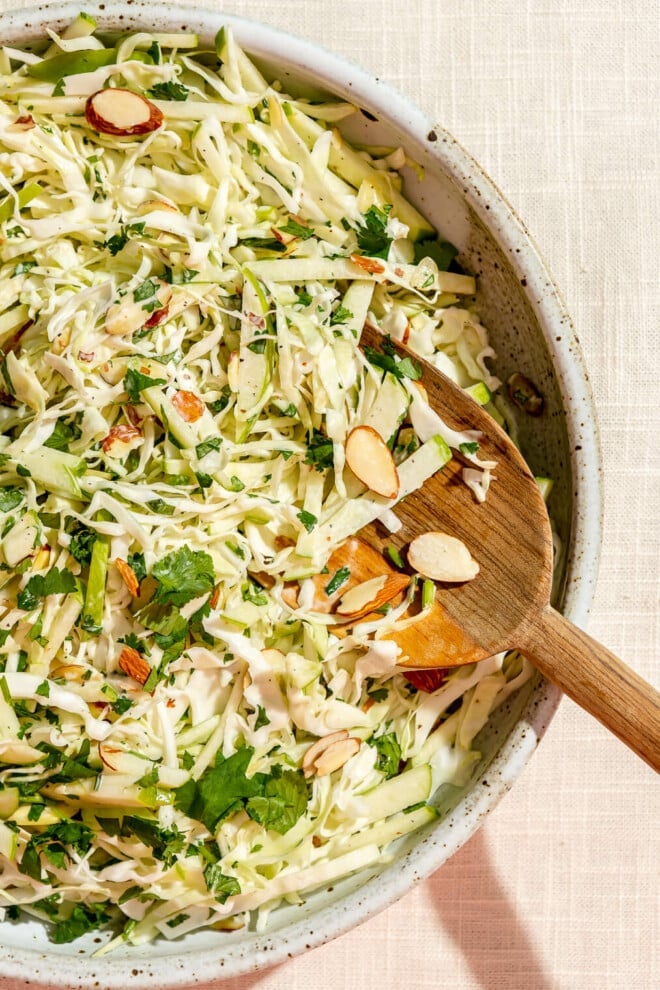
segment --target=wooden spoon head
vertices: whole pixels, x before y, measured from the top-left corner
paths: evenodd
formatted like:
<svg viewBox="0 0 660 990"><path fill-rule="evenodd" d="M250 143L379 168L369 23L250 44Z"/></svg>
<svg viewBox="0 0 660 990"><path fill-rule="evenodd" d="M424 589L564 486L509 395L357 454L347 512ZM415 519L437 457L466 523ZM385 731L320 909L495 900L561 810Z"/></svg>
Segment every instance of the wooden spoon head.
<svg viewBox="0 0 660 990"><path fill-rule="evenodd" d="M379 522L362 529L360 537L382 552L389 544L404 550L413 538L428 531L443 531L463 541L481 568L475 578L461 585L439 584L434 608L428 617L399 634L392 635L409 657L403 664L412 667L448 666L471 662L517 646L521 632L549 602L552 579L553 544L549 519L537 482L513 442L485 410L441 372L400 343L392 341L401 356L408 356L423 369L421 381L427 391L430 405L453 430L480 430L479 458L498 462L486 501L480 504L462 479L463 468L468 464L458 452L450 463L395 508L403 526L397 534L389 534ZM367 326L360 342L375 348L383 344L382 334Z"/></svg>

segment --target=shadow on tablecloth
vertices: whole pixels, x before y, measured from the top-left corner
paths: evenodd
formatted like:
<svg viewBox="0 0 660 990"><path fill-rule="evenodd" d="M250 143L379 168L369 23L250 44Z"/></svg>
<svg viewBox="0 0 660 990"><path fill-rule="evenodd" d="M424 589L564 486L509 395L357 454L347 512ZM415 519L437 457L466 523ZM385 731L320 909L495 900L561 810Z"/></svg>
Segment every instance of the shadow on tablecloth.
<svg viewBox="0 0 660 990"><path fill-rule="evenodd" d="M524 921L498 875L488 844L486 828L482 828L448 862L427 881L428 897L445 931L459 949L480 990L558 990L558 984L544 972L543 964L532 943Z"/></svg>

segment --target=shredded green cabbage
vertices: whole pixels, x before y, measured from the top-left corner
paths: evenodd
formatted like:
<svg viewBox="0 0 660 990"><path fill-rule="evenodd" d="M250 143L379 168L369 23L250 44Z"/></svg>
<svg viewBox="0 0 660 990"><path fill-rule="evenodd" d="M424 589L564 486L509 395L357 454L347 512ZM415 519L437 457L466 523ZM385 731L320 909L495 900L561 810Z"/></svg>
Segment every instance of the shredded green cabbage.
<svg viewBox="0 0 660 990"><path fill-rule="evenodd" d="M415 386L416 367L388 350L366 354L357 346L365 322L409 344L465 388L484 382L487 396L500 385L486 363L494 355L474 307L475 282L452 262L456 253L402 195L403 149L356 150L333 127L353 106L293 99L263 77L225 29L210 52L192 35L133 34L112 45L94 36L94 20L82 14L41 56L6 48L0 58L0 663L0 903L13 918L20 910L45 920L59 943L110 924L119 935L100 950L201 929L240 927L254 910L262 927L272 907L391 856L394 840L432 820L431 796L440 783L465 784L480 756L473 743L492 711L531 675L524 660L501 656L450 672L423 691L398 667L399 647L381 636L407 620L406 608L419 589L414 580L400 602L339 632L339 616L315 610L313 576L323 573L334 547L372 518L397 530L396 502L442 466L456 447L472 462L465 481L484 498L494 464L479 460L477 433L456 434L442 423ZM371 426L388 444L402 480L398 497L387 500L368 491L345 466L345 438L357 426ZM108 135L89 123L86 101L105 86L143 94L164 117L161 127L131 136ZM324 762L309 764L311 747L336 732ZM328 572L324 581L338 594L351 575Z"/></svg>

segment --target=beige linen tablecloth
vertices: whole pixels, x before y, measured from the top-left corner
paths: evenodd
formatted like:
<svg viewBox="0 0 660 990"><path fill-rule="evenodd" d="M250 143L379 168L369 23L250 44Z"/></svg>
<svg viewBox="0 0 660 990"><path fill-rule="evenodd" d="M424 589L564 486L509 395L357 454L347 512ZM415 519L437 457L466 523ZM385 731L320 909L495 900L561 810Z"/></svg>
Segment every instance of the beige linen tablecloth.
<svg viewBox="0 0 660 990"><path fill-rule="evenodd" d="M566 298L580 336L596 399L605 469L605 517L602 563L589 629L648 679L659 680L660 418L658 303L658 48L660 23L657 0L282 0L203 1L199 4L263 20L324 44L391 82L455 135L485 167L528 224ZM569 701L564 701L544 741L515 787L477 835L441 870L379 916L334 942L273 969L220 984L224 990L418 990L651 990L659 985L658 944L659 787L654 774ZM0 1L2 11L28 3Z"/></svg>

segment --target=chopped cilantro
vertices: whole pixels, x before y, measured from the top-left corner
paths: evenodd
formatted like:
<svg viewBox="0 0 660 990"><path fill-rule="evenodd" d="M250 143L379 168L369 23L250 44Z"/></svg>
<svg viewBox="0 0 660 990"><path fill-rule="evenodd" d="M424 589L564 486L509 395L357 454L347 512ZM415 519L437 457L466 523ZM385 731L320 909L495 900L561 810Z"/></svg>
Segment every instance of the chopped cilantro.
<svg viewBox="0 0 660 990"><path fill-rule="evenodd" d="M195 277L199 274L198 270L189 269L185 267L179 271L175 272L169 266L165 266L163 277L162 275L163 280L171 284L186 284L194 280Z"/></svg>
<svg viewBox="0 0 660 990"><path fill-rule="evenodd" d="M112 703L111 706L114 713L120 716L122 715L132 707L133 701L126 696L122 696Z"/></svg>
<svg viewBox="0 0 660 990"><path fill-rule="evenodd" d="M376 768L386 775L386 778L392 777L398 773L401 759L401 748L395 733L391 732L376 738L372 737L370 744L375 747L377 751Z"/></svg>
<svg viewBox="0 0 660 990"><path fill-rule="evenodd" d="M207 406L211 412L211 413L215 415L223 411L229 403L231 396L231 391L228 385L227 385L222 388L221 398L208 403Z"/></svg>
<svg viewBox="0 0 660 990"><path fill-rule="evenodd" d="M23 492L19 489L14 487L0 488L0 512L8 512L15 508L23 499Z"/></svg>
<svg viewBox="0 0 660 990"><path fill-rule="evenodd" d="M316 470L323 471L333 466L334 458L334 446L332 440L320 431L314 428L312 434L308 440L308 444L305 459L306 464L313 465Z"/></svg>
<svg viewBox="0 0 660 990"><path fill-rule="evenodd" d="M175 806L188 816L201 822L213 833L220 822L242 808L245 800L261 794L264 774L256 774L248 779L246 771L254 751L251 747L246 747L225 759L220 751L217 755L215 764L207 769L196 782L191 780L175 790Z"/></svg>
<svg viewBox="0 0 660 990"><path fill-rule="evenodd" d="M53 568L45 575L35 575L30 578L25 588L18 594L17 603L19 608L28 611L37 607L41 598L54 594L64 594L72 592L76 589L76 580L70 571Z"/></svg>
<svg viewBox="0 0 660 990"><path fill-rule="evenodd" d="M55 424L53 431L43 445L50 448L62 451L68 451L71 443L81 436L81 429L75 424L68 424L59 418Z"/></svg>
<svg viewBox="0 0 660 990"><path fill-rule="evenodd" d="M421 368L417 365L407 356L401 360L397 359L395 349L390 337L386 336L383 342L381 351L368 347L363 348L365 355L371 364L393 374L398 379L408 378L412 380L419 380L422 375Z"/></svg>
<svg viewBox="0 0 660 990"><path fill-rule="evenodd" d="M12 277L18 276L24 274L28 272L37 265L37 261L25 260L27 261L20 262L16 265L12 274Z"/></svg>
<svg viewBox="0 0 660 990"><path fill-rule="evenodd" d="M307 532L311 532L316 525L318 521L316 516L303 509L296 514L298 519L301 521Z"/></svg>
<svg viewBox="0 0 660 990"><path fill-rule="evenodd" d="M152 849L154 857L163 862L166 867L172 866L176 860L177 854L183 851L186 843L185 834L178 829L176 824L169 828L161 828L157 821L129 815L123 818L123 832L136 836L139 840Z"/></svg>
<svg viewBox="0 0 660 990"><path fill-rule="evenodd" d="M212 557L204 551L191 551L186 545L179 550L170 553L155 564L152 570L152 576L158 580L159 585L153 599L154 602L171 604L180 607L188 602L213 590L215 579Z"/></svg>
<svg viewBox="0 0 660 990"><path fill-rule="evenodd" d="M132 569L139 583L146 577L147 573L144 555L141 551L128 555L127 562Z"/></svg>
<svg viewBox="0 0 660 990"><path fill-rule="evenodd" d="M257 710L257 717L254 724L254 729L255 731L266 725L270 724L270 720L268 716L264 707L258 705Z"/></svg>
<svg viewBox="0 0 660 990"><path fill-rule="evenodd" d="M167 384L165 379L155 379L148 376L135 369L129 368L124 378L124 387L130 401L134 403L140 402L140 394L144 389L155 386Z"/></svg>
<svg viewBox="0 0 660 990"><path fill-rule="evenodd" d="M231 877L223 874L219 865L214 863L209 863L204 870L204 877L209 891L215 895L217 901L222 904L230 897L241 893L240 883L235 877Z"/></svg>
<svg viewBox="0 0 660 990"><path fill-rule="evenodd" d="M197 458L201 459L212 451L217 451L220 447L222 443L222 437L218 436L216 437L209 437L196 446L195 450Z"/></svg>
<svg viewBox="0 0 660 990"><path fill-rule="evenodd" d="M313 299L310 293L303 289L299 289L296 293L298 302L302 305L308 306L312 303Z"/></svg>
<svg viewBox="0 0 660 990"><path fill-rule="evenodd" d="M69 547L69 553L83 566L90 563L92 550L98 534L93 530L83 525L81 525L72 535Z"/></svg>
<svg viewBox="0 0 660 990"><path fill-rule="evenodd" d="M416 242L414 246L414 261L417 265L422 259L429 257L434 261L440 271L446 271L458 252L457 247L446 241L441 241L434 238L432 239L426 239Z"/></svg>
<svg viewBox="0 0 660 990"><path fill-rule="evenodd" d="M306 811L308 794L307 787L303 774L296 770L286 770L280 773L274 772L264 785L263 794L249 799L246 805L246 813L265 828L284 834L289 831Z"/></svg>
<svg viewBox="0 0 660 990"><path fill-rule="evenodd" d="M289 219L286 224L278 228L281 232L290 234L301 239L306 240L314 235L314 230L307 226L303 225L292 219Z"/></svg>
<svg viewBox="0 0 660 990"><path fill-rule="evenodd" d="M98 929L109 921L110 917L106 909L106 905L102 903L93 903L89 904L75 904L68 918L55 924L50 936L53 942L60 944L72 941L91 931Z"/></svg>
<svg viewBox="0 0 660 990"><path fill-rule="evenodd" d="M333 326L346 323L348 320L352 319L354 314L343 305L339 305L330 316L330 325Z"/></svg>
<svg viewBox="0 0 660 990"><path fill-rule="evenodd" d="M350 578L351 572L348 567L342 567L338 569L325 587L325 593L329 596L333 594Z"/></svg>
<svg viewBox="0 0 660 990"><path fill-rule="evenodd" d="M133 298L135 302L139 302L147 300L153 297L156 293L158 286L153 280L149 279L139 285L133 292Z"/></svg>
<svg viewBox="0 0 660 990"><path fill-rule="evenodd" d="M387 204L381 209L373 204L363 215L363 223L357 228L357 235L358 247L361 253L370 257L387 259L392 239L386 232L389 215L392 209L391 204Z"/></svg>
<svg viewBox="0 0 660 990"><path fill-rule="evenodd" d="M147 91L147 96L156 99L169 100L181 102L185 101L189 94L189 89L181 83L170 81L155 84L152 88Z"/></svg>

